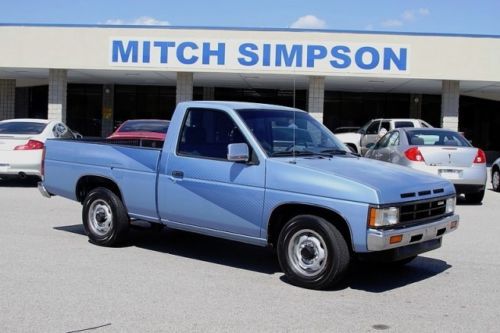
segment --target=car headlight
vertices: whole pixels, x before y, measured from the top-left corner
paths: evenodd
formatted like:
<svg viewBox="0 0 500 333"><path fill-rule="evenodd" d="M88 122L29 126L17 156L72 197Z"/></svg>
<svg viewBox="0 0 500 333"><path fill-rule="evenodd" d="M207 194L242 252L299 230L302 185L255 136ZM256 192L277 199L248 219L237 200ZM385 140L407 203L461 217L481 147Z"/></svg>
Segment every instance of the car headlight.
<svg viewBox="0 0 500 333"><path fill-rule="evenodd" d="M453 198L448 198L446 201L446 213L454 213L456 202L456 197L451 197Z"/></svg>
<svg viewBox="0 0 500 333"><path fill-rule="evenodd" d="M368 227L378 227L394 225L399 222L399 208L395 207L381 208L370 207L369 212L369 216Z"/></svg>

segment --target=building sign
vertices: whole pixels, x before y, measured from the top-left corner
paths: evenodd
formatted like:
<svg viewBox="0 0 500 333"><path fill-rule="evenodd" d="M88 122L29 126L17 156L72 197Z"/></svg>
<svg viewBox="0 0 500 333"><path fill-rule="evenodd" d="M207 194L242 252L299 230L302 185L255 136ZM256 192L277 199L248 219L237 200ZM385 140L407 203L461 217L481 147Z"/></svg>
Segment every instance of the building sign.
<svg viewBox="0 0 500 333"><path fill-rule="evenodd" d="M248 70L252 69L289 72L360 73L409 74L409 47L404 45L368 44L341 42L277 42L222 40L198 40L166 39L110 38L109 62L111 66L167 68L198 70Z"/></svg>

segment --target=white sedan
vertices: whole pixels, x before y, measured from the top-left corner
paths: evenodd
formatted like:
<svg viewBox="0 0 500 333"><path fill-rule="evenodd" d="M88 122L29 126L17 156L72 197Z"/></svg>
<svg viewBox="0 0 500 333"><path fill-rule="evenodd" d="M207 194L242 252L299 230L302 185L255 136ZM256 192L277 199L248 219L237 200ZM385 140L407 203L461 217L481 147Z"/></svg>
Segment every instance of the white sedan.
<svg viewBox="0 0 500 333"><path fill-rule="evenodd" d="M42 155L45 143L48 138L76 138L77 136L66 125L61 122L42 119L12 119L0 121L0 177L11 176L17 176L24 178L27 176L41 176L41 165Z"/></svg>

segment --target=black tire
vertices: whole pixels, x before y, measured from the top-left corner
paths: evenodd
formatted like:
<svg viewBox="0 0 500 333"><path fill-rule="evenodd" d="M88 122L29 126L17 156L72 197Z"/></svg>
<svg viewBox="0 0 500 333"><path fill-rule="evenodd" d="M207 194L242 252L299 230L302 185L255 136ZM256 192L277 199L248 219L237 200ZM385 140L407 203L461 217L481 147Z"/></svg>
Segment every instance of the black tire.
<svg viewBox="0 0 500 333"><path fill-rule="evenodd" d="M476 204L477 204L481 203L484 197L485 191L486 190L483 190L479 192L467 193L465 195L465 199L467 203Z"/></svg>
<svg viewBox="0 0 500 333"><path fill-rule="evenodd" d="M495 169L492 174L492 186L494 191L499 192L500 192L500 170L496 169Z"/></svg>
<svg viewBox="0 0 500 333"><path fill-rule="evenodd" d="M114 193L106 188L100 187L92 190L86 197L83 203L82 218L85 231L91 242L98 245L105 246L113 246L118 245L126 240L129 228L129 218L126 210L120 198Z"/></svg>
<svg viewBox="0 0 500 333"><path fill-rule="evenodd" d="M302 287L312 289L324 289L332 286L340 281L344 276L348 269L350 261L350 253L345 239L336 227L321 217L310 215L301 215L293 218L286 224L280 233L277 246L278 258L281 267L288 280L293 284Z"/></svg>

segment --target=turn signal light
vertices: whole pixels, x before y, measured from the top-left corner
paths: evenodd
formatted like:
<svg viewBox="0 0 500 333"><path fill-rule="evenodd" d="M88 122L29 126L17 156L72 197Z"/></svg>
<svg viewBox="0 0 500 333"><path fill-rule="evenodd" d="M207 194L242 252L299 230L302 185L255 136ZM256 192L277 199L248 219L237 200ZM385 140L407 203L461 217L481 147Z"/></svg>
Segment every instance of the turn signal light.
<svg viewBox="0 0 500 333"><path fill-rule="evenodd" d="M486 157L484 151L480 149L478 149L476 156L474 160L474 163L479 163L477 164L486 163Z"/></svg>
<svg viewBox="0 0 500 333"><path fill-rule="evenodd" d="M412 147L405 151L405 154L406 158L410 160L410 161L423 162L425 161L418 147Z"/></svg>
<svg viewBox="0 0 500 333"><path fill-rule="evenodd" d="M403 237L402 235L394 235L396 236L391 236L389 241L391 245L392 244L393 244L401 242Z"/></svg>
<svg viewBox="0 0 500 333"><path fill-rule="evenodd" d="M17 146L13 149L16 150L34 150L43 149L44 147L44 143L36 140L29 140L27 144Z"/></svg>

